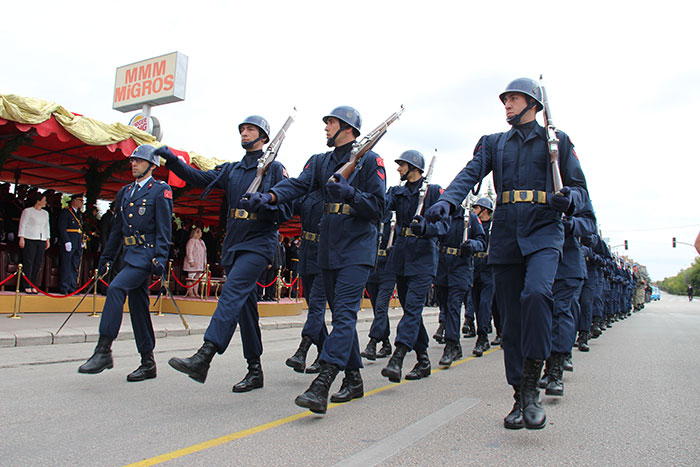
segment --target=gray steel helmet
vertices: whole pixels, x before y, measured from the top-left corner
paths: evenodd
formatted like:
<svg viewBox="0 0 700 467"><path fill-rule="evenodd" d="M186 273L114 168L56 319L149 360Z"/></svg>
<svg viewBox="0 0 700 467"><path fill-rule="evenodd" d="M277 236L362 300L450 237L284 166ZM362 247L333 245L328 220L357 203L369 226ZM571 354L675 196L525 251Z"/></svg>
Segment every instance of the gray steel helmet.
<svg viewBox="0 0 700 467"><path fill-rule="evenodd" d="M323 122L326 123L329 117L334 117L352 127L355 131L355 136L359 136L362 124L362 120L359 112L351 106L340 106L335 108L327 115L323 117Z"/></svg>
<svg viewBox="0 0 700 467"><path fill-rule="evenodd" d="M536 102L537 111L543 110L542 95L541 88L537 82L529 78L519 78L512 81L507 85L505 90L499 95L500 100L504 103L505 95L510 92L516 92L524 94L534 99Z"/></svg>
<svg viewBox="0 0 700 467"><path fill-rule="evenodd" d="M482 197L477 200L473 205L474 206L479 206L483 208L490 210L488 211L493 211L493 204L491 200L487 197Z"/></svg>
<svg viewBox="0 0 700 467"><path fill-rule="evenodd" d="M154 152L156 148L153 146L148 144L144 144L137 147L128 159L135 158L145 160L153 164L157 167L161 166L160 165L160 156L155 155Z"/></svg>
<svg viewBox="0 0 700 467"><path fill-rule="evenodd" d="M407 150L402 153L395 161L397 163L401 161L405 162L423 172L424 172L425 164L424 156L420 152L416 150Z"/></svg>
<svg viewBox="0 0 700 467"><path fill-rule="evenodd" d="M256 126L261 132L260 137L264 136L269 142L270 138L270 126L266 119L260 116L256 115L252 115L248 117L238 125L239 132L240 134L243 124L250 124Z"/></svg>

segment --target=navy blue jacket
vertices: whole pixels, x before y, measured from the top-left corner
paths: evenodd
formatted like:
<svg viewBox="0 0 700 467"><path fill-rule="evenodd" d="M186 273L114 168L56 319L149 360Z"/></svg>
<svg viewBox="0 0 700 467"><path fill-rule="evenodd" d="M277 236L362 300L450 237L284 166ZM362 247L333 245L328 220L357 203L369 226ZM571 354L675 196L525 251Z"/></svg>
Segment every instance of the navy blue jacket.
<svg viewBox="0 0 700 467"><path fill-rule="evenodd" d="M488 269L488 257L483 257L481 258L474 258L474 271L476 275L482 270ZM488 254L489 249L491 228L492 220L490 220L485 222L481 222L485 235L485 250Z"/></svg>
<svg viewBox="0 0 700 467"><path fill-rule="evenodd" d="M572 216L566 220L572 224L572 231L566 234L562 253L557 270L556 279L574 278L583 279L587 277L587 270L585 258L579 239L579 238L596 233L596 218L590 200Z"/></svg>
<svg viewBox="0 0 700 467"><path fill-rule="evenodd" d="M411 276L426 274L435 275L437 271L438 257L437 240L438 236L446 234L449 228L449 221L440 221L436 223L426 223L426 233L422 237L400 235L402 229L409 228L415 215L418 204L419 191L424 179L422 178L415 182L408 182L404 185L392 186L387 193L388 208L396 212L396 233L394 239L394 244L389 257L390 268L396 275ZM443 190L439 185L429 184L425 199L423 212L438 200Z"/></svg>
<svg viewBox="0 0 700 467"><path fill-rule="evenodd" d="M320 225L319 266L323 269L337 269L349 265L358 265L375 266L377 251L377 225L383 216L386 191L384 163L381 157L369 150L361 159L347 181L355 190L353 198L344 202L350 206L350 214L323 213ZM279 203L285 203L318 189L325 203L337 203L345 200L333 199L326 188L327 180L348 160L354 141L328 152L314 155L298 177L283 180L269 190L276 195Z"/></svg>
<svg viewBox="0 0 700 467"><path fill-rule="evenodd" d="M83 221L82 212L74 210L69 206L60 211L58 219L58 235L61 247L69 242L72 244L72 250L78 250L82 248L82 233L83 235L82 225ZM73 230L73 232L67 232L67 230Z"/></svg>
<svg viewBox="0 0 700 467"><path fill-rule="evenodd" d="M171 187L166 183L152 178L132 196L134 182L121 188L115 199L116 208L110 236L102 256L113 263L121 245L124 263L140 268L151 270L154 258L159 264L165 265L168 258L171 236L173 203ZM132 245L124 245L124 237L138 236L136 243Z"/></svg>
<svg viewBox="0 0 700 467"><path fill-rule="evenodd" d="M489 173L493 172L496 191L500 197L503 192L511 190L536 190L554 193L544 128L535 122L532 130L524 136L515 126L507 132L483 136L477 145L472 158L447 188L440 199L449 202L453 207L459 205L471 189ZM560 214L550 208L548 204L526 203L498 204L494 212L488 264L511 264L518 258L549 247L561 250L565 238ZM558 132L561 176L564 186L571 187L572 211L581 206L588 200L586 182L572 143L564 132Z"/></svg>
<svg viewBox="0 0 700 467"><path fill-rule="evenodd" d="M320 228L320 221L323 214L323 200L318 189L306 195L293 201L293 210L295 215L299 215L301 220L302 231L319 234ZM298 251L299 259L299 264L298 275L312 275L320 273L318 261L319 238L315 241L305 240L302 234L301 243Z"/></svg>
<svg viewBox="0 0 700 467"><path fill-rule="evenodd" d="M192 168L179 159L166 164L166 167L186 182L198 186L207 186L206 194L212 187L225 190L229 211L227 218L226 233L223 244L221 264L225 267L232 266L237 251L253 251L263 255L271 265L274 261L278 240L278 226L291 217L291 207L284 203L265 207L258 212L256 220L238 219L230 215L231 209L240 208L240 202L248 187L255 177L258 158L262 155L262 151L248 152L240 162L230 162L217 166L214 170L203 171ZM281 163L274 161L270 165L263 178L261 191L266 192L276 183L286 178L286 171Z"/></svg>
<svg viewBox="0 0 700 467"><path fill-rule="evenodd" d="M443 247L461 248L464 235L464 210L461 206L453 212L448 233L439 237L439 260L437 272L434 284L441 286L455 286L467 288L473 284L473 256L459 255L451 255L441 251ZM469 221L468 242L473 246L474 252L486 251L486 237L481 223L476 214L469 212Z"/></svg>
<svg viewBox="0 0 700 467"><path fill-rule="evenodd" d="M394 281L395 279L394 274L389 265L388 259L391 250L391 245L387 245L390 238L392 226L391 227L392 212L387 207L384 219L381 229L382 229L379 241L379 249L384 251L384 255L377 257L376 264L369 276L367 282L378 283L389 280ZM393 241L392 239L392 244L394 244L396 239L396 233Z"/></svg>

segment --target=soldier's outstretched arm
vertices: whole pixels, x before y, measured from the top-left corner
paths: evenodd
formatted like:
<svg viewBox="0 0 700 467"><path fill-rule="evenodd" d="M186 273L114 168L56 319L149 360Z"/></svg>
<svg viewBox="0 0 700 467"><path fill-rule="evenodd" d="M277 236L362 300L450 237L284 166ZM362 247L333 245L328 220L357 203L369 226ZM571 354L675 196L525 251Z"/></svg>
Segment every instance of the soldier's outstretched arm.
<svg viewBox="0 0 700 467"><path fill-rule="evenodd" d="M319 154L311 158L301 173L297 178L285 178L273 186L270 191L275 197L273 203L287 203L296 199L320 187L319 175L315 174L317 158L323 154Z"/></svg>
<svg viewBox="0 0 700 467"><path fill-rule="evenodd" d="M171 238L173 202L171 187L163 183L161 191L159 192L155 201L155 218L156 226L155 230L154 255L154 259L159 263L165 265L167 261L169 253L169 249Z"/></svg>
<svg viewBox="0 0 700 467"><path fill-rule="evenodd" d="M216 169L205 171L194 169L177 157L168 159L165 165L166 168L171 171L180 178L190 184L197 186L207 186L220 175L220 171L225 170L230 163L226 163L216 167ZM217 184L217 188L225 189L226 180L221 180L221 182Z"/></svg>
<svg viewBox="0 0 700 467"><path fill-rule="evenodd" d="M448 202L453 208L460 205L470 191L478 182L492 171L492 159L491 152L486 143L489 137L483 136L475 148L473 157L444 191L439 200Z"/></svg>

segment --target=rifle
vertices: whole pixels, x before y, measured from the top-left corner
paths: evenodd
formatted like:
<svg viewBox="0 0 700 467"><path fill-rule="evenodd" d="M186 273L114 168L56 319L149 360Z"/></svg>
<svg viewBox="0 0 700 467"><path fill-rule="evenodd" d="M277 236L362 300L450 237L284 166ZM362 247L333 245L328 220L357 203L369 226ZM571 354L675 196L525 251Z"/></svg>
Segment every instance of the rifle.
<svg viewBox="0 0 700 467"><path fill-rule="evenodd" d="M543 108L543 115L547 137L547 141L550 157L550 161L554 190L554 191L558 195L563 187L563 185L559 163L559 150L558 145L559 141L556 133L556 129L553 122L546 92L544 85L542 85L542 75L540 75L540 87L542 92Z"/></svg>
<svg viewBox="0 0 700 467"><path fill-rule="evenodd" d="M436 158L437 153L437 149L435 149L435 152L432 158L420 189L418 203L417 208L415 214L416 216L421 215L424 206L425 200L432 175Z"/></svg>
<svg viewBox="0 0 700 467"><path fill-rule="evenodd" d="M393 246L394 236L395 238L396 226L396 211L392 212L392 217L390 223L391 226L389 236L386 245L385 250L388 249Z"/></svg>
<svg viewBox="0 0 700 467"><path fill-rule="evenodd" d="M404 111L403 104L399 111L394 113L368 134L359 142L355 142L351 150L349 161L342 166L336 173L339 173L347 180L355 169L358 162L363 155L374 147L381 138L387 132L388 126L395 122ZM329 183L338 182L339 180L333 174L328 180Z"/></svg>
<svg viewBox="0 0 700 467"><path fill-rule="evenodd" d="M286 121L275 137L268 146L266 150L258 160L257 168L255 177L246 191L246 193L253 193L258 191L262 183L262 180L271 163L275 160L280 147L286 136L286 132L294 121L294 115L296 111L295 107L293 112Z"/></svg>
<svg viewBox="0 0 700 467"><path fill-rule="evenodd" d="M471 209L471 203L468 196L466 200L466 206L464 206L465 211L464 212L464 228L463 239L462 243L468 242L469 236L470 215Z"/></svg>

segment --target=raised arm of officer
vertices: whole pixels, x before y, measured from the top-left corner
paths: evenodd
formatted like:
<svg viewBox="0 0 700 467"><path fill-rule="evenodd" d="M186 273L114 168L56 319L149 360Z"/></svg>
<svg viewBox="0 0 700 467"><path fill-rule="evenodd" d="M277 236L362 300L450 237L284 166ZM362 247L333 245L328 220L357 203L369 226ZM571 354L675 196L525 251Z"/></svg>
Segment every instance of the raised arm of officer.
<svg viewBox="0 0 700 467"><path fill-rule="evenodd" d="M194 169L176 156L166 145L156 149L154 153L162 158L166 161L165 167L176 175L190 184L197 186L206 186L219 177L222 171L226 169L230 163L225 163L216 167L215 169L206 171ZM226 180L225 177L220 177L220 181L216 184L217 188L225 189Z"/></svg>

